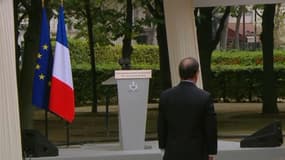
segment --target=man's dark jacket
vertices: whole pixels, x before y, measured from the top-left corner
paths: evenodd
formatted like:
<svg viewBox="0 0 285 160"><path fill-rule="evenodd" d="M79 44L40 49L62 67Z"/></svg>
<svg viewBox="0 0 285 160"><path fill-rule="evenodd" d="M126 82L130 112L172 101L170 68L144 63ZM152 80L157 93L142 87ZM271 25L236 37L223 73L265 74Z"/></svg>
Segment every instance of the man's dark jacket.
<svg viewBox="0 0 285 160"><path fill-rule="evenodd" d="M160 97L158 123L158 130L159 148L165 149L164 160L203 160L207 159L208 155L217 154L217 134L216 115L211 97L209 93L196 87L196 85L188 81L182 81L179 85L163 92Z"/></svg>

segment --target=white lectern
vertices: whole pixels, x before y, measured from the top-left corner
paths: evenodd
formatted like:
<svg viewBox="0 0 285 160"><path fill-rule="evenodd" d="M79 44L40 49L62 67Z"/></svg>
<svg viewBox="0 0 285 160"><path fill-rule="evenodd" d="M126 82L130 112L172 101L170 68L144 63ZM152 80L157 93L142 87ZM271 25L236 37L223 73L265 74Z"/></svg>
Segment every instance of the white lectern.
<svg viewBox="0 0 285 160"><path fill-rule="evenodd" d="M117 82L118 95L119 105L119 137L121 146L123 150L143 150L144 148L145 137L146 119L147 106L148 96L149 82L149 78L151 78L151 70L116 70L115 73L115 78Z"/></svg>

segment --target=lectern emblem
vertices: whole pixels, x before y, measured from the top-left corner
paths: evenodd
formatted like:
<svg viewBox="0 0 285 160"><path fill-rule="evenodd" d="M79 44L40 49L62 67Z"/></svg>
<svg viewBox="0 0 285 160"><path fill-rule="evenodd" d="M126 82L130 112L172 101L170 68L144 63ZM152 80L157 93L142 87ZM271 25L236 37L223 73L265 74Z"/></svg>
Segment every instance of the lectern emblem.
<svg viewBox="0 0 285 160"><path fill-rule="evenodd" d="M137 82L136 84L133 80L129 85L129 90L135 92L133 91L137 91L138 87Z"/></svg>

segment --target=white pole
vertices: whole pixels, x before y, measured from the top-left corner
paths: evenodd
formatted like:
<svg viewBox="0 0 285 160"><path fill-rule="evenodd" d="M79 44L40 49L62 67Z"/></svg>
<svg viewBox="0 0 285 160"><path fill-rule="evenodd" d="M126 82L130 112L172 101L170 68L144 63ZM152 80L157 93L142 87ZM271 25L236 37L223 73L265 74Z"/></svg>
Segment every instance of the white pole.
<svg viewBox="0 0 285 160"><path fill-rule="evenodd" d="M16 75L15 51L14 28L13 0L0 0L0 49L1 53L0 66L0 111L0 143L1 141L0 150L0 159L7 160L18 160L22 159L20 132L20 124L18 106Z"/></svg>
<svg viewBox="0 0 285 160"><path fill-rule="evenodd" d="M199 62L199 54L197 42L196 30L194 14L194 10L192 0L164 0L165 18L166 23L167 37L169 52L169 56L170 66L172 85L176 85L180 80L178 70L178 65L181 59L190 56L196 58ZM202 89L202 84L201 73L197 84Z"/></svg>

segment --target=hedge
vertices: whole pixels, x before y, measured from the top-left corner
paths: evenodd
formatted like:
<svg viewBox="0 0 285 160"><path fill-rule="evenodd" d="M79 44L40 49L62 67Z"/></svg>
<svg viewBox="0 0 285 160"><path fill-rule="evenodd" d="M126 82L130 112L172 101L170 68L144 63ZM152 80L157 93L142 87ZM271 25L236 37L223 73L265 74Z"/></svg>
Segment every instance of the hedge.
<svg viewBox="0 0 285 160"><path fill-rule="evenodd" d="M133 51L131 60L132 64L140 66L141 65L156 65L156 69L157 67L158 69L159 59L158 47L153 45L135 45ZM106 66L111 66L115 68L120 68L119 64L118 66L118 61L121 56L121 46L117 45L115 46L96 46L95 49L95 58L96 64L100 66L101 67L105 65ZM90 60L88 45L87 41L81 40L71 40L69 41L69 45L71 56L71 62L74 67L80 65L84 65L89 64Z"/></svg>
<svg viewBox="0 0 285 160"><path fill-rule="evenodd" d="M231 65L255 67L261 67L262 63L262 55L261 51L238 51L235 50L231 51L214 51L212 58L212 67L224 66ZM151 66L157 69L159 68L159 54L158 47L153 45L133 45L133 52L131 61L133 66L138 67L143 66ZM103 68L107 67L112 68L121 68L118 64L118 60L121 56L121 46L115 45L117 46L95 46L95 57L97 66ZM87 41L81 40L76 40L72 39L68 41L71 55L71 60L73 67L78 68L77 66L89 66L90 59L89 58L89 54L88 45ZM274 59L275 65L285 65L285 50L274 50Z"/></svg>
<svg viewBox="0 0 285 160"><path fill-rule="evenodd" d="M260 101L262 94L262 81L263 77L262 66L262 53L259 51L254 52L240 51L230 51L226 52L214 51L212 58L212 75L211 88L209 89L216 101L234 101L238 102L247 101ZM72 63L74 84L76 97L76 103L78 106L92 103L92 79L90 69L88 51L88 45L86 41L70 40L70 48ZM121 54L121 46L108 46L104 47L96 46L96 71L98 104L104 104L106 95L110 95L112 103L117 103L116 90L116 86L105 86L101 85L102 82L114 74L114 70L120 68L117 62ZM157 102L161 89L159 73L159 59L158 48L157 46L135 45L132 57L132 67L138 69L153 69L153 76L150 81L149 102ZM285 97L285 52L277 49L274 54L277 95L281 98Z"/></svg>
<svg viewBox="0 0 285 160"><path fill-rule="evenodd" d="M254 69L225 70L213 70L212 75L213 79L212 80L210 91L216 101L246 102L256 102L261 100L262 92L262 81L263 77L261 68L256 68ZM92 89L91 85L92 79L91 75L90 70L73 69L73 73L75 90L76 96L76 101L77 105L84 105L92 103ZM110 95L112 103L117 103L117 96L116 86L103 86L101 83L108 78L114 75L113 70L107 69L98 69L96 74L97 78L97 88L98 104L104 104L106 95ZM153 76L150 81L149 102L157 102L160 92L162 91L160 83L159 70L155 69L153 71ZM275 72L277 83L276 82L277 93L278 97L282 98L285 97L285 67L281 68L278 68Z"/></svg>
<svg viewBox="0 0 285 160"><path fill-rule="evenodd" d="M73 69L73 77L75 93L76 102L77 106L83 105L87 105L92 103L92 81L91 72L90 70L82 69ZM111 99L111 103L117 103L117 93L116 86L114 85L102 85L102 82L114 75L114 71L109 69L98 69L96 73L97 81L96 80L97 88L97 92L98 102L100 104L105 104L105 99L108 95ZM161 89L161 87L159 81L159 71L157 70L153 70L152 72L152 76L153 76L150 82L149 93L149 98L151 102L156 101L160 93Z"/></svg>

